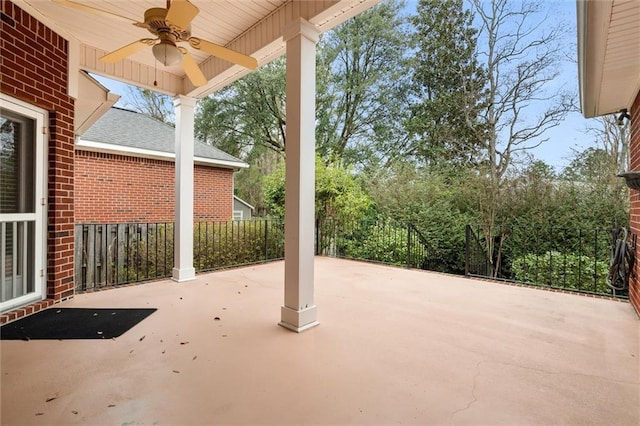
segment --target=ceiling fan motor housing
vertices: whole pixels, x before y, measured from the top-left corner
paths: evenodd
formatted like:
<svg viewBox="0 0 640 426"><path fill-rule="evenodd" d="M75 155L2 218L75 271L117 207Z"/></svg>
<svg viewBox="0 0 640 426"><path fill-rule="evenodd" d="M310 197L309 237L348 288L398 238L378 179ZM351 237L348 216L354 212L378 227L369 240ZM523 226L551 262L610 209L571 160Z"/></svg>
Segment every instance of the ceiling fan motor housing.
<svg viewBox="0 0 640 426"><path fill-rule="evenodd" d="M144 22L148 31L157 36L169 34L173 41L183 40L184 41L188 40L190 36L190 25L183 29L165 20L169 9L161 8L151 8L146 10L144 16Z"/></svg>

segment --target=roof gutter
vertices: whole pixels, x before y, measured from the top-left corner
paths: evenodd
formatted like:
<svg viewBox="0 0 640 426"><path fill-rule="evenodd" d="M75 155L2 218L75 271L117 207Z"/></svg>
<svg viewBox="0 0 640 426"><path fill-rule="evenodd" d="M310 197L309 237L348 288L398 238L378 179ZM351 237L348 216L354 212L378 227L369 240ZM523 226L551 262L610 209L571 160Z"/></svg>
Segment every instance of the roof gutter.
<svg viewBox="0 0 640 426"><path fill-rule="evenodd" d="M130 147L123 147L118 145L101 142L86 140L79 138L76 142L75 146L76 150L105 153L111 154L128 156L175 162L175 154L173 153ZM225 160L194 156L194 164L201 165L232 169L235 171L249 167L249 165L243 162Z"/></svg>

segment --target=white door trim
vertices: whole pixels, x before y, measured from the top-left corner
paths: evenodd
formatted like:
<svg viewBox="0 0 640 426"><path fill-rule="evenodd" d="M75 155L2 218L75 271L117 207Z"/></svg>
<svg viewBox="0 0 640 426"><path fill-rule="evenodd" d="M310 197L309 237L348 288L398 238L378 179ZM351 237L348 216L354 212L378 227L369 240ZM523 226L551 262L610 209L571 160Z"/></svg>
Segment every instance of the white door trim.
<svg viewBox="0 0 640 426"><path fill-rule="evenodd" d="M34 136L36 140L35 147L35 165L34 175L35 188L34 213L0 214L0 222L27 221L33 220L35 224L34 266L32 271L28 271L34 276L34 292L0 303L0 312L4 312L29 303L43 299L46 294L46 264L47 242L46 226L47 220L47 175L48 165L47 161L48 133L48 111L0 93L0 110L6 110L25 117L35 122ZM6 267L2 258L2 268Z"/></svg>

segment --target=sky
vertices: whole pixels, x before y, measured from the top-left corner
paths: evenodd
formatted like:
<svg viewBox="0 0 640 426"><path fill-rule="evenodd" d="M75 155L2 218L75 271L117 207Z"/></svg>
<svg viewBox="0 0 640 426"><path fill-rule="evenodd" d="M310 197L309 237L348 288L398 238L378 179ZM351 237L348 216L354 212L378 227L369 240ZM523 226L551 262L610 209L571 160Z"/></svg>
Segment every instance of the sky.
<svg viewBox="0 0 640 426"><path fill-rule="evenodd" d="M550 165L559 171L569 163L574 152L583 150L594 145L593 136L586 133L587 126L594 125L593 120L587 120L578 112L570 112L563 123L558 126L547 131L543 137L550 139L530 152L537 158ZM566 43L570 46L576 46L576 5L575 0L543 0L542 5L552 10L554 18L566 22ZM576 49L573 47L571 60L564 63L559 70L559 75L555 85L574 92L578 103L578 75L576 54ZM131 107L127 101L128 90L125 84L99 76L94 75L103 85L113 92L122 96L121 100L115 105L123 107ZM415 12L417 0L408 0L405 7L408 13Z"/></svg>

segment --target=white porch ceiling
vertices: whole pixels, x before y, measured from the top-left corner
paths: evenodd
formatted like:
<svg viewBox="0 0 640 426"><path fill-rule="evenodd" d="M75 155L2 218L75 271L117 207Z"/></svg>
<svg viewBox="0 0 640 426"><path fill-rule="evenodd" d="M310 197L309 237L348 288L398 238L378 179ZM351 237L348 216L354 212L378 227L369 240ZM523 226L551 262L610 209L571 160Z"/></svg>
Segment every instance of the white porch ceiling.
<svg viewBox="0 0 640 426"><path fill-rule="evenodd" d="M70 69L73 75L82 69L135 85L172 95L180 94L197 97L202 97L234 81L249 72L244 68L205 54L194 49L188 49L209 81L202 87L193 87L179 65L166 67L156 62L149 48L115 64L102 64L98 59L106 53L142 38L152 37L148 31L118 19L100 16L92 13L67 7L48 0L16 0L18 5L70 41ZM285 46L281 36L282 29L287 22L301 17L316 25L319 31L324 32L378 3L381 0L190 0L201 10L192 23L192 35L205 39L256 58L260 65L268 62L283 54ZM76 0L75 1L118 14L142 22L145 10L154 7L166 7L166 0L106 0L98 1Z"/></svg>
<svg viewBox="0 0 640 426"><path fill-rule="evenodd" d="M616 112L624 108L630 108L640 89L640 0L577 0L578 34L578 52L581 106L583 114L588 118Z"/></svg>

